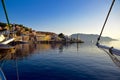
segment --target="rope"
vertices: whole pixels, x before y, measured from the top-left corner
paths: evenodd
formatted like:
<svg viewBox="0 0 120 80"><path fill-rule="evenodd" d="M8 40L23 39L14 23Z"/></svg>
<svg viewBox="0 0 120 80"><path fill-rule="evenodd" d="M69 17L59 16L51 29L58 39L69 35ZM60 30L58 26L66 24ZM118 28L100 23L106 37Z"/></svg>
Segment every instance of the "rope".
<svg viewBox="0 0 120 80"><path fill-rule="evenodd" d="M0 68L1 66L1 69L4 65L6 61L5 59L7 59L8 55L7 55L0 60L1 62Z"/></svg>
<svg viewBox="0 0 120 80"><path fill-rule="evenodd" d="M0 70L3 75L3 76L0 77L0 80L7 80L3 72L2 68L0 68Z"/></svg>
<svg viewBox="0 0 120 80"><path fill-rule="evenodd" d="M115 0L113 0L108 13L104 23L101 31L99 36L97 40L97 44L98 44L102 34L107 21L111 11L114 4Z"/></svg>
<svg viewBox="0 0 120 80"><path fill-rule="evenodd" d="M6 61L5 59L9 56L8 55L4 57L0 60L1 63L0 67L0 71L1 71L5 80L7 80L5 75L2 70L2 68L4 65Z"/></svg>
<svg viewBox="0 0 120 80"><path fill-rule="evenodd" d="M19 80L19 76L18 67L17 60L17 56L16 58L16 68L17 80Z"/></svg>
<svg viewBox="0 0 120 80"><path fill-rule="evenodd" d="M115 64L117 66L120 68L120 60L116 57L112 54L114 53L109 52L102 48L99 48L102 50L107 53L112 60Z"/></svg>

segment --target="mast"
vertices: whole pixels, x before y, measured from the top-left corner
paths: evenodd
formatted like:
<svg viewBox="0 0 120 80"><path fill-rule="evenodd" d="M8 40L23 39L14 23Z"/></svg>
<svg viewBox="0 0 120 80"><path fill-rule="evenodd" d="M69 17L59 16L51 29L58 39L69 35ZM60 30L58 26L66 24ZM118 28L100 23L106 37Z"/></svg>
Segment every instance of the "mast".
<svg viewBox="0 0 120 80"><path fill-rule="evenodd" d="M115 0L113 0L109 10L104 23L102 29L98 38L97 43L98 44L102 34L107 21L109 17L111 11L115 2Z"/></svg>
<svg viewBox="0 0 120 80"><path fill-rule="evenodd" d="M9 27L10 28L11 28L10 25L9 19L7 13L6 7L4 1L5 0L1 0L4 11L6 17L7 23Z"/></svg>

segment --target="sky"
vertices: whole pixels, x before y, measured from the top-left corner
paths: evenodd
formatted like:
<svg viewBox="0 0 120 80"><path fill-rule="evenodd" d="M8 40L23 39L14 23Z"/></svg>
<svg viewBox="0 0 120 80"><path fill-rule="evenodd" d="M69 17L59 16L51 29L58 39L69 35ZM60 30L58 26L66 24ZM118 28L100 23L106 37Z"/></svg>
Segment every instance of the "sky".
<svg viewBox="0 0 120 80"><path fill-rule="evenodd" d="M78 33L95 34L99 34L103 25L104 22L110 6L112 2L112 0L4 0L8 14L10 22L11 23L23 24L24 25L38 31L45 31L54 32L58 34L61 33L63 33L67 35L70 35L74 33ZM110 15L107 23L105 27L105 29L103 33L103 36L107 36L118 39L119 38L120 38L120 15L120 0L116 0ZM6 22L6 21L3 9L1 2L0 3L0 22Z"/></svg>

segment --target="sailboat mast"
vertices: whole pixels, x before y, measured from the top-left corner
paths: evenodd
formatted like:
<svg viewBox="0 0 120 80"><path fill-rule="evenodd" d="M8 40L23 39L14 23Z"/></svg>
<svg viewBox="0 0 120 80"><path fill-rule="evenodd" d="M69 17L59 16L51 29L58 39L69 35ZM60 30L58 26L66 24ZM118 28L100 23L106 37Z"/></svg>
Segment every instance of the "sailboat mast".
<svg viewBox="0 0 120 80"><path fill-rule="evenodd" d="M6 17L7 23L9 27L10 28L11 28L10 25L9 19L7 13L7 11L5 5L4 0L1 0L4 11Z"/></svg>
<svg viewBox="0 0 120 80"><path fill-rule="evenodd" d="M105 26L109 16L113 6L115 2L115 0L113 0L108 13L104 23L102 29L98 38L97 43L98 44L100 39Z"/></svg>

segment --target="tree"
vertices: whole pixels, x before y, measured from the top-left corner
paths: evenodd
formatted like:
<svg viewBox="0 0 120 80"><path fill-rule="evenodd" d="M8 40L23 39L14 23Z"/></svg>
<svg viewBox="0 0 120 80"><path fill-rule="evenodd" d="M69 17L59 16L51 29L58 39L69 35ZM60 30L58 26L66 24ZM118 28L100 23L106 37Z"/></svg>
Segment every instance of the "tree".
<svg viewBox="0 0 120 80"><path fill-rule="evenodd" d="M65 35L62 33L61 33L57 36L60 37L62 40L66 40Z"/></svg>

